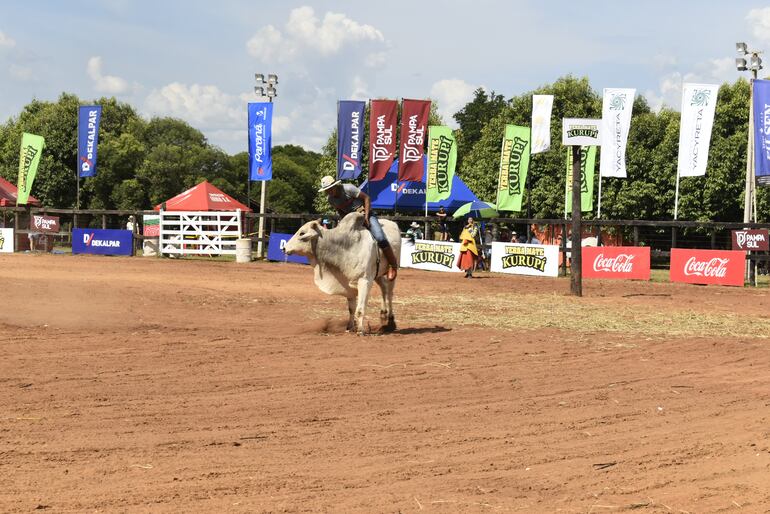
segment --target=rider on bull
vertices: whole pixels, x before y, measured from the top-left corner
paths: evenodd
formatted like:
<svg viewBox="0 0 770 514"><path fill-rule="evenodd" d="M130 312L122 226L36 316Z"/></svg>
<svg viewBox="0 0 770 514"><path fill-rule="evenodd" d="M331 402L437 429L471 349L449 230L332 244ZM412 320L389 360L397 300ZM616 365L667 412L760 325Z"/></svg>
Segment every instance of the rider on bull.
<svg viewBox="0 0 770 514"><path fill-rule="evenodd" d="M389 243L375 214L370 211L371 204L370 197L353 184L342 184L340 180L335 180L331 175L322 177L319 192L325 192L330 205L336 209L341 217L355 211L362 212L364 216L363 224L370 232L387 259L389 266L387 276L388 280L395 280L397 273L397 260L392 248Z"/></svg>

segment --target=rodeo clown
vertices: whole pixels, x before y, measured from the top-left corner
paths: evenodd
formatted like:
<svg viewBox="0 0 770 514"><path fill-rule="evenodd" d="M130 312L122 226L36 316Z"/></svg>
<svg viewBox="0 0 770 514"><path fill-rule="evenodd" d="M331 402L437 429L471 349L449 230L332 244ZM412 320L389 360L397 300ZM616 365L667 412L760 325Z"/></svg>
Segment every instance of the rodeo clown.
<svg viewBox="0 0 770 514"><path fill-rule="evenodd" d="M370 210L370 197L352 184L345 184L329 175L322 177L319 192L325 192L330 205L335 209L341 217L355 211L364 213L364 225L370 232L376 241L379 248L381 248L389 265L387 276L387 280L394 280L397 275L397 260L392 248L386 237L376 216Z"/></svg>

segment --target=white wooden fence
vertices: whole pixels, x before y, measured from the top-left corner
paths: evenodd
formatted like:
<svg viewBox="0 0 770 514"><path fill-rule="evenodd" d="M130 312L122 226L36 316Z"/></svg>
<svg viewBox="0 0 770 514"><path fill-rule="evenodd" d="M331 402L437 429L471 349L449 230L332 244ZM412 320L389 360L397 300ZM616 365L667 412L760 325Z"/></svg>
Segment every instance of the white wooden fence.
<svg viewBox="0 0 770 514"><path fill-rule="evenodd" d="M242 211L164 211L160 210L160 223L159 246L161 254L168 255L236 255L236 240L241 237L242 229Z"/></svg>

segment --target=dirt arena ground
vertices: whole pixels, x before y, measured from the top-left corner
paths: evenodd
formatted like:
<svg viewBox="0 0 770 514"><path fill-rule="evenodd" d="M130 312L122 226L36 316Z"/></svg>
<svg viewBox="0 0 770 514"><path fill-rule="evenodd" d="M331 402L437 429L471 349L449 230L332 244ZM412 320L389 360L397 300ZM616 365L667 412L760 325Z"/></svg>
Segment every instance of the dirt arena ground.
<svg viewBox="0 0 770 514"><path fill-rule="evenodd" d="M296 265L16 254L0 257L0 281L3 293L0 326L0 512L572 512L769 512L770 506L770 301L767 290L624 282L586 282L584 299L568 297L568 281L482 274L472 281L457 275L401 270L397 287L397 333L359 337L343 332L347 314L343 298L325 296L313 286L310 269ZM371 331L377 330L376 301L370 300Z"/></svg>

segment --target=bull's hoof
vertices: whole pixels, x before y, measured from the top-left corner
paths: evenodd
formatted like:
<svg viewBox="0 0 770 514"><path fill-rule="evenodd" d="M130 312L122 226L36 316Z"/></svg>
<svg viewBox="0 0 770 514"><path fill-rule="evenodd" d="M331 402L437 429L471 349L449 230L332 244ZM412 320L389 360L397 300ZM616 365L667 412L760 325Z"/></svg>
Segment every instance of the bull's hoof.
<svg viewBox="0 0 770 514"><path fill-rule="evenodd" d="M381 327L381 332L386 333L394 332L397 329L396 324L394 319L392 316L388 318L387 323L383 324Z"/></svg>

